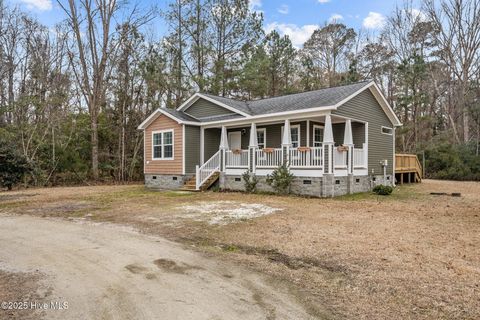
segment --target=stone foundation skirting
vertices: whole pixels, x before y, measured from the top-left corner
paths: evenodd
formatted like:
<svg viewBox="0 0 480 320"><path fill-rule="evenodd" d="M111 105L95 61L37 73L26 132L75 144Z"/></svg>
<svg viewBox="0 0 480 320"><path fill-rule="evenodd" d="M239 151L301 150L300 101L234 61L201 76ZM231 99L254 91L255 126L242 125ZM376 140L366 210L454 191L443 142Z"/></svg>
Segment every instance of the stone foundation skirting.
<svg viewBox="0 0 480 320"><path fill-rule="evenodd" d="M190 179L194 175L177 175L155 174L145 174L145 185L147 188L162 189L177 189L182 188L185 182Z"/></svg>
<svg viewBox="0 0 480 320"><path fill-rule="evenodd" d="M347 194L371 191L375 185L381 184L392 185L393 177L389 176L384 180L383 176L353 176L353 175L338 177L326 174L322 177L295 177L291 186L291 193L299 195L318 197L328 197L339 196ZM220 178L220 188L224 190L241 191L245 191L243 179L240 175L228 175L222 174ZM263 192L274 192L271 186L267 185L265 176L257 176L258 179L257 190Z"/></svg>

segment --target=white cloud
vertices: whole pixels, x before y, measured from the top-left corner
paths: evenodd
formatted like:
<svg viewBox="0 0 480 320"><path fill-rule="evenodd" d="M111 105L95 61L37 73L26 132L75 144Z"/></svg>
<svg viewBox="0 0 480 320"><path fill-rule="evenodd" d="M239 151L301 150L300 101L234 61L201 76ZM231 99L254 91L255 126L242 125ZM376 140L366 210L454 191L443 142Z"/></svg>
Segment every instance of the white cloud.
<svg viewBox="0 0 480 320"><path fill-rule="evenodd" d="M425 13L422 11L418 9L412 8L410 11L410 15L415 19L423 22L427 21L427 17Z"/></svg>
<svg viewBox="0 0 480 320"><path fill-rule="evenodd" d="M50 0L19 0L26 5L28 9L36 9L40 11L47 11L52 9L52 1Z"/></svg>
<svg viewBox="0 0 480 320"><path fill-rule="evenodd" d="M295 47L299 48L303 46L304 42L306 42L314 31L320 27L317 25L308 25L298 26L294 24L287 24L275 22L268 24L265 28L266 33L268 33L275 29L279 32L280 35L288 35L292 43Z"/></svg>
<svg viewBox="0 0 480 320"><path fill-rule="evenodd" d="M249 0L249 6L250 10L254 11L258 10L262 7L262 3L261 0Z"/></svg>
<svg viewBox="0 0 480 320"><path fill-rule="evenodd" d="M318 2L322 4L330 2L330 0L318 0Z"/></svg>
<svg viewBox="0 0 480 320"><path fill-rule="evenodd" d="M382 27L385 24L386 20L385 16L379 13L375 12L369 12L368 16L363 20L363 27L367 28L368 29L378 29Z"/></svg>
<svg viewBox="0 0 480 320"><path fill-rule="evenodd" d="M289 12L289 6L285 4L284 4L280 6L277 10L279 13L284 14L288 14Z"/></svg>
<svg viewBox="0 0 480 320"><path fill-rule="evenodd" d="M329 19L329 23L332 23L339 22L339 21L344 19L344 17L342 15L338 14L332 14Z"/></svg>

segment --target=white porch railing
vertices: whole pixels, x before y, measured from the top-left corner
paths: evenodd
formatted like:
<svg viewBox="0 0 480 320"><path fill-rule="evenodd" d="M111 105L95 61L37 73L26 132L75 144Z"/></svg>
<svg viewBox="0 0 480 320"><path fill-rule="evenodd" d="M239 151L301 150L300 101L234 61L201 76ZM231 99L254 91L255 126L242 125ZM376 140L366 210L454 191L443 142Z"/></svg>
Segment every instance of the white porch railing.
<svg viewBox="0 0 480 320"><path fill-rule="evenodd" d="M256 152L255 156L256 162L256 167L261 168L273 167L277 167L281 165L283 161L283 153L281 148L277 148L273 149L267 148L269 149L258 149L254 152Z"/></svg>
<svg viewBox="0 0 480 320"><path fill-rule="evenodd" d="M323 151L323 147L311 147L309 148L293 148L289 150L290 154L290 167L323 167L323 156L322 158Z"/></svg>
<svg viewBox="0 0 480 320"><path fill-rule="evenodd" d="M248 150L240 150L237 152L235 152L231 150L227 150L225 153L226 157L226 167L233 168L247 168L248 166L248 158L249 154Z"/></svg>
<svg viewBox="0 0 480 320"><path fill-rule="evenodd" d="M214 173L220 170L221 153L220 149L207 161L201 166L197 166L196 171L196 189L199 190L201 185Z"/></svg>
<svg viewBox="0 0 480 320"><path fill-rule="evenodd" d="M367 164L366 157L366 149L354 148L353 155L353 166L358 168L359 167L361 168L366 167L366 162Z"/></svg>
<svg viewBox="0 0 480 320"><path fill-rule="evenodd" d="M334 152L333 153L334 157L334 161L333 162L335 166L335 168L346 168L347 166L347 152L345 151L340 151L336 148L334 148Z"/></svg>

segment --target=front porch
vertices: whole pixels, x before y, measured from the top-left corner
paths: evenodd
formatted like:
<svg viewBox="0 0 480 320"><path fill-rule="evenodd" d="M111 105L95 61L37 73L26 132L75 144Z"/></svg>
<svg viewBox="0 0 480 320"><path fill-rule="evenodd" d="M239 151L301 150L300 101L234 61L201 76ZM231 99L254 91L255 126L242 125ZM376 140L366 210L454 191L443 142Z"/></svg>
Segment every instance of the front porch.
<svg viewBox="0 0 480 320"><path fill-rule="evenodd" d="M202 165L197 167L196 174L196 187L200 188L213 172L219 172L227 182L230 177L235 177L234 182L240 182L239 177L248 170L260 178L272 173L274 169L284 163L288 164L291 172L307 184L312 184L311 179L327 177L332 180L334 184L339 184L339 177L368 177L368 123L328 114L311 117L307 119L282 120L275 122L256 122L246 126L240 125L201 129L201 159ZM212 148L212 143L220 147L216 150Z"/></svg>

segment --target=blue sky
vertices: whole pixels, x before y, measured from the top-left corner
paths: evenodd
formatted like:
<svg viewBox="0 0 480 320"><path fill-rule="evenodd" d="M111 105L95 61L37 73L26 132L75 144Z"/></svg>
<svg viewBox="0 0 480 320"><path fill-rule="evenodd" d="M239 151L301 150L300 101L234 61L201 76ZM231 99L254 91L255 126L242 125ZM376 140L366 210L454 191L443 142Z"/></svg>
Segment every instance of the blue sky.
<svg viewBox="0 0 480 320"><path fill-rule="evenodd" d="M393 10L397 2L396 0L295 0L250 0L251 9L263 12L266 32L276 28L282 34L288 34L298 48L305 41L316 28L333 19L356 29L363 28L372 32L379 29L385 21L385 17ZM55 0L5 0L11 4L17 4L29 11L43 23L51 26L63 18L63 14ZM168 0L145 0L147 1L136 1L144 6L155 4L160 8L166 8ZM154 23L155 34L161 35L166 31L161 19L156 19Z"/></svg>

